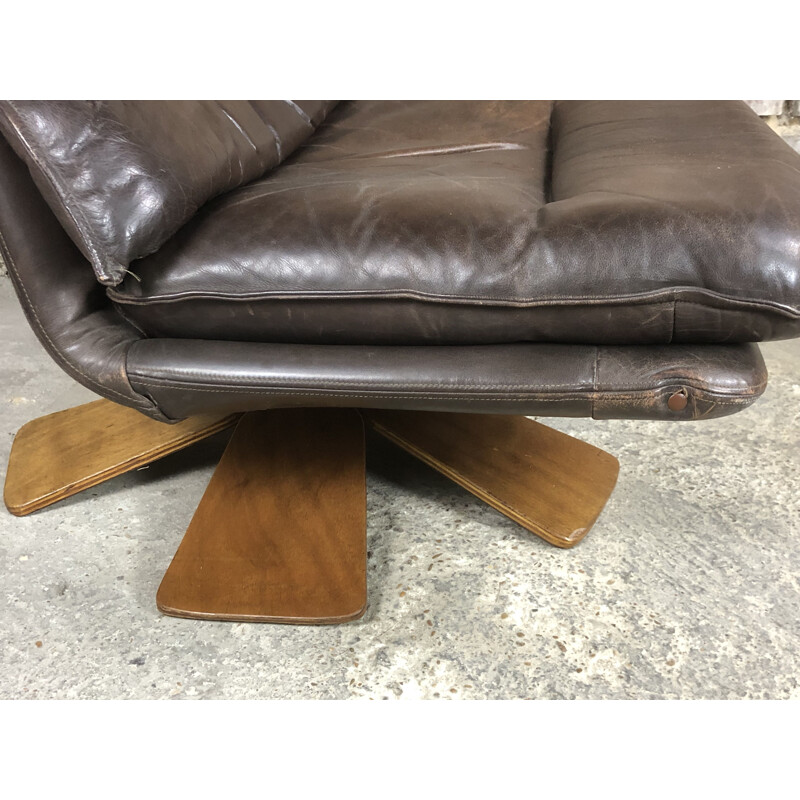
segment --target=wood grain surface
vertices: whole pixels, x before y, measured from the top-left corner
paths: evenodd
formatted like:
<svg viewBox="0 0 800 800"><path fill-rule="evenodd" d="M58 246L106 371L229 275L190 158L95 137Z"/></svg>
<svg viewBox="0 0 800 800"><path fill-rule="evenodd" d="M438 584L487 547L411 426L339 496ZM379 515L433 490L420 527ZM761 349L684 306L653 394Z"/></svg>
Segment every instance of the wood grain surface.
<svg viewBox="0 0 800 800"><path fill-rule="evenodd" d="M18 516L26 515L130 470L143 466L203 439L233 424L238 415L200 415L172 425L152 420L133 409L103 399L36 419L22 426L12 444L4 490L4 501L9 511Z"/></svg>
<svg viewBox="0 0 800 800"><path fill-rule="evenodd" d="M620 464L615 457L591 445L521 416L401 411L369 411L363 413L376 431L459 484L530 531L556 546L569 548L581 541L599 516L616 483Z"/></svg>
<svg viewBox="0 0 800 800"><path fill-rule="evenodd" d="M343 622L361 617L366 607L366 489L363 421L357 411L348 409L290 409L248 413L240 420L157 593L157 604L161 612L176 616L220 620L322 624Z"/></svg>

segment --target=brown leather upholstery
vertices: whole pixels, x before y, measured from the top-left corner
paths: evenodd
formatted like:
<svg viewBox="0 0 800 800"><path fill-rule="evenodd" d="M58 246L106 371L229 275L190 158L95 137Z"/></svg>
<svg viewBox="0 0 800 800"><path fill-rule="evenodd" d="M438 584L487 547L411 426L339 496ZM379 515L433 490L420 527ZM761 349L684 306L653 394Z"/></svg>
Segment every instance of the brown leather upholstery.
<svg viewBox="0 0 800 800"><path fill-rule="evenodd" d="M127 280L115 291L116 309L41 193L24 162L0 139L0 246L28 318L48 351L71 375L98 393L160 419L175 419L206 410L243 410L290 405L342 405L548 415L682 419L719 417L750 405L765 388L766 374L755 340L798 334L799 160L744 105L715 103L707 113L694 104L588 104L518 104L362 103L343 103L300 151L264 178L209 202L153 255L130 264L143 281L140 290ZM235 295L244 286L262 286L271 281L277 290L262 297ZM152 292L178 282L183 293L162 303ZM668 402L676 393L688 399L684 408Z"/></svg>
<svg viewBox="0 0 800 800"><path fill-rule="evenodd" d="M101 283L117 284L132 261L155 251L210 198L261 176L291 154L314 130L334 103L327 101L0 101L0 128L29 167L40 190L76 244L92 264Z"/></svg>
<svg viewBox="0 0 800 800"><path fill-rule="evenodd" d="M0 248L9 273L29 322L43 346L58 364L79 383L113 401L130 406L158 419L165 418L149 399L135 392L129 384L126 369L127 352L131 344L141 338L141 333L120 317L109 303L89 264L72 242L37 190L28 170L0 136Z"/></svg>
<svg viewBox="0 0 800 800"><path fill-rule="evenodd" d="M128 377L134 389L150 399L168 416L182 417L203 411L241 411L293 406L339 406L520 414L549 416L686 420L726 416L750 405L765 391L767 375L758 345L653 346L607 347L543 344L468 346L385 347L273 344L156 339L135 342L128 352ZM683 410L670 409L669 398L680 392L689 400Z"/></svg>
<svg viewBox="0 0 800 800"><path fill-rule="evenodd" d="M158 252L133 264L131 275L109 293L124 315L150 336L269 342L363 344L477 344L527 341L588 344L745 343L800 334L800 158L740 102L558 102L556 106L544 102L508 103L357 102L341 104L292 160L260 180L230 192L207 206Z"/></svg>

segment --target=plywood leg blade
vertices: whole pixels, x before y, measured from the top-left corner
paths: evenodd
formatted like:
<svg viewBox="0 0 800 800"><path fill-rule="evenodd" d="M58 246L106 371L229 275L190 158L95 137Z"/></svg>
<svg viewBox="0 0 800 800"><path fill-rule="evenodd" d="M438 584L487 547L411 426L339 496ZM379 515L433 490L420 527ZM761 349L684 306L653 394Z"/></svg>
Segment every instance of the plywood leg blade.
<svg viewBox="0 0 800 800"><path fill-rule="evenodd" d="M120 474L145 465L212 435L233 424L238 415L200 415L172 425L155 421L134 410L106 400L100 400L35 419L22 427L15 437L10 455L4 491L4 501L9 511L18 516L25 515L99 484Z"/></svg>
<svg viewBox="0 0 800 800"><path fill-rule="evenodd" d="M245 414L238 425L156 595L158 608L168 615L205 619L316 624L337 623L359 618L366 608L366 489L363 421L357 411L348 409L286 409Z"/></svg>
<svg viewBox="0 0 800 800"><path fill-rule="evenodd" d="M581 541L599 516L616 483L620 464L615 457L589 444L520 416L399 411L364 411L365 415L376 431L456 482L530 531L556 546L569 548Z"/></svg>

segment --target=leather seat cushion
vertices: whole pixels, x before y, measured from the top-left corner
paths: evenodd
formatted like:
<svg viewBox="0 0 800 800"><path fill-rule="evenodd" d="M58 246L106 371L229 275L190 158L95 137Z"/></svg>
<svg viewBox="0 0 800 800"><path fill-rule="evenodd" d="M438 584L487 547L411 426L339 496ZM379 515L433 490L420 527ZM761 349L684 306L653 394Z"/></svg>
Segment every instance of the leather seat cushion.
<svg viewBox="0 0 800 800"><path fill-rule="evenodd" d="M589 344L704 343L756 341L800 335L800 158L741 102L533 102L342 102L295 156L265 177L211 201L154 254L133 263L123 283L108 292L120 311L149 336L263 342L350 344L480 344L527 341Z"/></svg>

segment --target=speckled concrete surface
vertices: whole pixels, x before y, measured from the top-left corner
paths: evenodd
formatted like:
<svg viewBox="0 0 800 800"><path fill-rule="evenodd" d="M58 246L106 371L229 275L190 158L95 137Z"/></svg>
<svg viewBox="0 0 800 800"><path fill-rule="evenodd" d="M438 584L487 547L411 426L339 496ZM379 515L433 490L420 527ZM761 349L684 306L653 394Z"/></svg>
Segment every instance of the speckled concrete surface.
<svg viewBox="0 0 800 800"><path fill-rule="evenodd" d="M23 519L0 511L0 698L796 698L800 692L800 340L764 346L772 380L764 398L749 410L726 419L686 424L545 420L616 454L622 463L618 488L593 531L574 551L560 551L533 537L445 479L382 441L370 440L368 491L369 607L364 619L343 626L318 628L197 622L163 617L155 610L155 591L224 446L225 435ZM28 419L93 399L51 362L27 327L7 279L0 279L0 479L15 431Z"/></svg>

